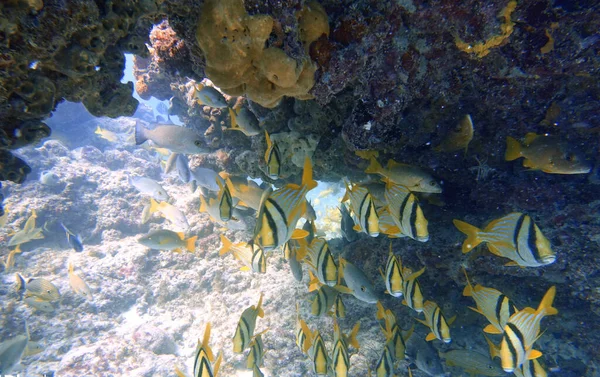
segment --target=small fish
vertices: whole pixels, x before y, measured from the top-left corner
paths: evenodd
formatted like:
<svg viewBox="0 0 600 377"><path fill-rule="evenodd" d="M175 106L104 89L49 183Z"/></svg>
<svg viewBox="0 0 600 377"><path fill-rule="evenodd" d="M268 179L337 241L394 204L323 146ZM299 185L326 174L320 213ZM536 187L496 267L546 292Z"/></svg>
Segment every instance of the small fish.
<svg viewBox="0 0 600 377"><path fill-rule="evenodd" d="M183 248L193 253L195 250L195 244L198 236L195 236L185 239L185 234L182 232L177 233L166 229L160 229L152 232L138 239L138 242L143 245L152 249L161 250L171 250L180 253Z"/></svg>
<svg viewBox="0 0 600 377"><path fill-rule="evenodd" d="M36 210L32 210L32 214L27 220L22 230L15 233L8 242L8 246L14 246L18 245L37 239L43 239L44 237L43 233L41 228L35 228L37 215L35 211Z"/></svg>
<svg viewBox="0 0 600 377"><path fill-rule="evenodd" d="M365 276L364 272L345 259L340 257L339 259L340 273L347 286L352 292L351 294L360 300L368 303L375 304L378 299L378 295L369 279Z"/></svg>
<svg viewBox="0 0 600 377"><path fill-rule="evenodd" d="M99 124L95 130L95 134L99 135L101 138L113 143L120 141L120 139L118 135L114 132L101 128Z"/></svg>
<svg viewBox="0 0 600 377"><path fill-rule="evenodd" d="M307 354L309 348L312 343L312 332L308 327L305 321L300 318L299 307L298 303L296 303L297 318L296 319L296 343L300 349L303 353Z"/></svg>
<svg viewBox="0 0 600 377"><path fill-rule="evenodd" d="M370 160L371 158L375 158L379 156L379 152L375 150L356 150L354 154L361 158L366 160Z"/></svg>
<svg viewBox="0 0 600 377"><path fill-rule="evenodd" d="M188 230L189 226L187 219L181 210L168 203L163 201L159 203L152 199L151 200L150 215L156 212L160 212L161 216L165 218L175 225L176 227Z"/></svg>
<svg viewBox="0 0 600 377"><path fill-rule="evenodd" d="M149 140L159 147L165 148L173 152L187 154L198 154L208 152L206 144L202 137L194 130L180 126L160 124L152 129L147 129L138 122L136 122L135 133L135 142L137 146Z"/></svg>
<svg viewBox="0 0 600 377"><path fill-rule="evenodd" d="M60 297L60 293L57 287L49 281L45 279L41 278L31 278L26 280L19 274L17 274L21 282L26 281L25 287L26 293L25 291L26 296L34 296L42 300L47 301L57 301Z"/></svg>
<svg viewBox="0 0 600 377"><path fill-rule="evenodd" d="M318 330L313 335L312 343L310 348L308 352L310 357L312 361L312 365L314 373L318 376L327 376L329 372L330 368L330 360L326 349L325 344Z"/></svg>
<svg viewBox="0 0 600 377"><path fill-rule="evenodd" d="M281 188L275 191L267 190L263 193L255 227L253 240L266 251L269 251L283 245L290 239L297 239L307 237L307 232L300 229L295 229L298 220L306 210L306 193L317 186L317 182L313 180L312 173L312 165L310 159L306 156L301 185L293 184L287 184Z"/></svg>
<svg viewBox="0 0 600 377"><path fill-rule="evenodd" d="M505 161L511 161L523 157L523 166L535 170L540 170L546 173L555 174L586 174L590 172L593 167L588 162L581 160L577 154L573 152L567 143L562 139L556 136L538 135L534 133L528 133L525 137L523 144L511 137L507 137L507 148L505 154Z"/></svg>
<svg viewBox="0 0 600 377"><path fill-rule="evenodd" d="M5 261L1 261L4 266L4 272L9 272L9 270L13 268L15 263L16 254L18 254L22 252L20 248L20 245L18 245L11 251L10 251Z"/></svg>
<svg viewBox="0 0 600 377"><path fill-rule="evenodd" d="M178 174L180 179L183 183L187 183L190 181L191 177L191 172L189 168L189 163L188 159L185 155L181 154L177 154L176 162L175 163Z"/></svg>
<svg viewBox="0 0 600 377"><path fill-rule="evenodd" d="M261 198L265 190L259 187L254 181L250 181L246 180L247 183L234 183L231 178L232 177L227 177L225 180L228 187L232 196L233 197L239 199L240 203L237 205L243 205L258 211L260 207Z"/></svg>
<svg viewBox="0 0 600 377"><path fill-rule="evenodd" d="M391 341L387 341L384 346L383 352L378 361L376 367L376 377L394 377L394 353L393 346Z"/></svg>
<svg viewBox="0 0 600 377"><path fill-rule="evenodd" d="M254 333L257 317L264 318L264 312L262 308L263 294L261 293L257 306L252 306L244 310L238 323L233 339L233 353L242 353L249 345Z"/></svg>
<svg viewBox="0 0 600 377"><path fill-rule="evenodd" d="M42 312L49 313L53 312L55 309L53 305L49 302L36 297L30 296L32 297L27 297L23 299L23 302L29 306L37 310Z"/></svg>
<svg viewBox="0 0 600 377"><path fill-rule="evenodd" d="M41 183L46 186L53 186L57 185L60 181L60 179L54 172L50 171L43 171L40 173L40 177L39 179L40 183Z"/></svg>
<svg viewBox="0 0 600 377"><path fill-rule="evenodd" d="M15 290L20 300L23 300L26 290L26 282L23 276L16 272L15 277Z"/></svg>
<svg viewBox="0 0 600 377"><path fill-rule="evenodd" d="M72 232L62 223L60 223L61 226L65 232L66 233L67 241L76 252L83 252L83 245L80 236Z"/></svg>
<svg viewBox="0 0 600 377"><path fill-rule="evenodd" d="M232 217L233 207L233 199L229 190L228 186L220 181L217 181L218 185L219 185L220 189L217 196L217 200L220 220L225 222L230 220L233 216Z"/></svg>
<svg viewBox="0 0 600 377"><path fill-rule="evenodd" d="M430 328L431 332L427 336L425 340L430 341L437 338L445 343L451 343L449 324L453 323L454 317L447 322L440 308L434 301L426 301L423 306L423 312L426 320L415 319L419 322Z"/></svg>
<svg viewBox="0 0 600 377"><path fill-rule="evenodd" d="M25 323L26 333L23 335L18 335L3 341L0 344L0 375L7 375L12 374L14 369L19 363L24 353L29 342L29 332L26 324Z"/></svg>
<svg viewBox="0 0 600 377"><path fill-rule="evenodd" d="M249 348L250 346L250 351L247 357L247 361L246 365L247 369L253 369L254 366L261 367L263 366L264 355L266 352L264 349L264 344L262 340L262 333L254 336L253 340L250 343ZM263 333L267 331L266 329Z"/></svg>
<svg viewBox="0 0 600 377"><path fill-rule="evenodd" d="M158 201L168 201L170 197L165 190L159 183L152 179L144 177L133 177L129 176L128 179L129 184L139 191L141 194L150 196L154 199Z"/></svg>
<svg viewBox="0 0 600 377"><path fill-rule="evenodd" d="M289 246L292 239L285 244L288 249L288 256L287 258L290 269L296 281L301 282L303 278L303 273L301 261L305 258L301 253L300 255L297 246Z"/></svg>
<svg viewBox="0 0 600 377"><path fill-rule="evenodd" d="M531 360L526 360L520 368L516 368L513 373L514 373L516 377L547 377L548 375L546 371L542 366L538 360L539 359L529 359Z"/></svg>
<svg viewBox="0 0 600 377"><path fill-rule="evenodd" d="M455 152L464 149L466 155L469 144L473 138L474 130L471 116L467 113L460 121L456 128L451 131L442 142L442 143L433 149L439 152Z"/></svg>
<svg viewBox="0 0 600 377"><path fill-rule="evenodd" d="M417 278L425 271L425 267L415 273L411 273L410 269L404 267L402 274L404 279L403 284L403 294L404 298L402 302L405 305L411 308L417 312L423 312L423 296Z"/></svg>
<svg viewBox="0 0 600 377"><path fill-rule="evenodd" d="M338 285L334 287L331 287L327 285L322 285L319 289L316 296L311 303L311 314L315 316L321 316L329 312L336 300L337 296L341 293L350 293L350 290L348 288Z"/></svg>
<svg viewBox="0 0 600 377"><path fill-rule="evenodd" d="M418 203L417 197L405 187L388 182L386 185L385 197L388 204L388 209L391 216L399 230L402 234L415 240L426 243L429 239L428 226L428 222L425 218L422 210Z"/></svg>
<svg viewBox="0 0 600 377"><path fill-rule="evenodd" d="M384 169L375 158L371 158L369 167L365 171L366 173L373 174L378 174L384 177L386 181L390 181L396 184L404 186L413 192L436 193L442 193L442 188L438 182L428 173L418 167L404 164L398 163L393 160L389 160L386 168Z"/></svg>
<svg viewBox="0 0 600 377"><path fill-rule="evenodd" d="M191 177L190 179L195 181L199 187L203 187L209 190L214 192L218 192L220 188L219 184L217 182L222 179L214 170L206 168L198 167L191 171Z"/></svg>
<svg viewBox="0 0 600 377"><path fill-rule="evenodd" d="M229 107L223 95L219 91L212 87L201 84L194 85L193 96L196 100L198 104L207 106L215 108L224 108Z"/></svg>
<svg viewBox="0 0 600 377"><path fill-rule="evenodd" d="M223 245L219 252L220 256L224 255L230 252L234 255L234 257L242 262L245 266L240 270L245 271L249 271L253 270L252 262L252 258L254 253L254 249L252 245L246 242L243 242L234 244L224 235L220 233L220 238Z"/></svg>
<svg viewBox="0 0 600 377"><path fill-rule="evenodd" d="M498 356L501 358L502 368L505 372L511 373L526 362L526 360L535 359L541 356L541 352L532 348L534 342L540 337L540 324L542 319L546 316L558 314L558 310L552 306L553 301L556 293L556 289L553 285L545 294L537 310L529 307L519 311L511 316L505 328L499 350L490 343L490 353L493 358Z"/></svg>
<svg viewBox="0 0 600 377"><path fill-rule="evenodd" d="M257 135L261 133L261 129L258 121L256 117L250 110L243 106L237 113L233 108L229 108L229 113L231 121L231 128L228 128L228 130L232 130L241 131L245 135L249 137Z"/></svg>
<svg viewBox="0 0 600 377"><path fill-rule="evenodd" d="M344 339L343 335L336 320L334 318L334 336L332 356L332 366L334 377L347 377L350 366L350 358L348 352L348 346Z"/></svg>
<svg viewBox="0 0 600 377"><path fill-rule="evenodd" d="M349 211L344 203L340 203L339 210L341 214L341 218L340 227L342 236L346 239L347 242L353 242L358 239L358 235L354 229L355 224Z"/></svg>
<svg viewBox="0 0 600 377"><path fill-rule="evenodd" d="M80 294L89 300L92 300L93 298L91 290L85 281L78 275L74 273L74 267L72 263L69 263L68 270L69 282L71 287L75 293Z"/></svg>
<svg viewBox="0 0 600 377"><path fill-rule="evenodd" d="M305 250L304 252L308 258L304 260L313 270L321 283L331 286L335 286L338 281L338 267L334 260L326 240L319 238L315 238L308 246L304 245Z"/></svg>
<svg viewBox="0 0 600 377"><path fill-rule="evenodd" d="M380 272L384 280L386 287L386 293L387 293L395 297L401 297L403 294L403 286L402 267L399 259L395 255L392 250L392 244L390 241L389 254L385 269L385 273L380 268Z"/></svg>
<svg viewBox="0 0 600 377"><path fill-rule="evenodd" d="M217 377L222 359L222 353L219 353L216 362L214 356L214 355L209 343L211 328L211 324L207 323L202 341L199 338L196 349L193 369L194 371L194 377ZM214 368L212 363L214 360Z"/></svg>
<svg viewBox="0 0 600 377"><path fill-rule="evenodd" d="M406 349L407 356L414 362L418 369L422 371L429 376L436 377L446 376L438 353L432 346L421 337L413 336L407 340Z"/></svg>
<svg viewBox="0 0 600 377"><path fill-rule="evenodd" d="M266 129L265 132L267 147L264 158L267 166L267 175L272 179L277 179L281 174L281 166L282 162L281 157L281 153L278 147L271 139Z"/></svg>
<svg viewBox="0 0 600 377"><path fill-rule="evenodd" d="M346 309L342 299L341 295L337 295L335 302L335 311L334 313L337 318L345 318Z"/></svg>
<svg viewBox="0 0 600 377"><path fill-rule="evenodd" d="M350 207L358 219L358 223L352 228L358 232L363 232L372 237L377 237L379 234L379 218L374 203L373 198L367 188L354 184L354 185L344 179L346 187L346 193L342 200L342 203L348 199L350 200Z"/></svg>
<svg viewBox="0 0 600 377"><path fill-rule="evenodd" d="M462 245L462 252L466 254L481 243L486 242L491 253L513 260L507 266L537 267L553 263L556 259L556 255L552 249L549 241L542 233L538 226L534 223L530 216L516 212L492 221L482 230L474 226L456 219L452 221L459 231L466 234L467 238Z"/></svg>
<svg viewBox="0 0 600 377"><path fill-rule="evenodd" d="M497 376L504 376L505 374L501 367L497 364L487 355L475 351L463 349L458 349L456 350L452 350L445 353L440 352L439 354L445 361L448 366L455 366L463 369L468 373L472 375Z"/></svg>
<svg viewBox="0 0 600 377"><path fill-rule="evenodd" d="M146 223L150 220L151 216L150 210L151 206L150 202L149 204L148 202L144 207L142 211L141 218L141 224L145 224Z"/></svg>
<svg viewBox="0 0 600 377"><path fill-rule="evenodd" d="M509 298L496 289L484 287L480 285L472 286L465 269L464 271L468 285L463 289L463 296L473 297L478 308L469 308L485 316L488 320L491 323L485 327L483 331L490 334L502 334L509 318L518 311Z"/></svg>

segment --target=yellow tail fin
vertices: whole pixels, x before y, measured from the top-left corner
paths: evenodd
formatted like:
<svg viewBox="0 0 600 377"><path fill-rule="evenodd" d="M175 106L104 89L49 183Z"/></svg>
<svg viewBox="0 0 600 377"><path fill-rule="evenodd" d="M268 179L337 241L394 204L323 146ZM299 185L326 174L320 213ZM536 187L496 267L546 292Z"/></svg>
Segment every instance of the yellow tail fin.
<svg viewBox="0 0 600 377"><path fill-rule="evenodd" d="M467 283L467 285L464 289L463 292L463 296L471 297L473 288L471 284L467 274L466 269L463 268L463 271L465 275Z"/></svg>
<svg viewBox="0 0 600 377"><path fill-rule="evenodd" d="M348 343L354 347L355 349L359 350L360 346L358 341L356 337L360 328L360 321L358 321L353 328L351 332L348 336Z"/></svg>
<svg viewBox="0 0 600 377"><path fill-rule="evenodd" d="M186 245L185 246L188 251L193 253L194 251L195 253L195 244L198 237L199 236L195 236L191 237L185 241Z"/></svg>
<svg viewBox="0 0 600 377"><path fill-rule="evenodd" d="M211 330L211 324L209 321L206 326L203 338L201 345L205 350L207 354L208 359L212 362L214 361L214 355L209 345L209 342Z"/></svg>
<svg viewBox="0 0 600 377"><path fill-rule="evenodd" d="M317 182L313 179L313 173L312 164L310 159L307 155L305 158L303 174L302 179L302 186L308 187L308 191L313 189L317 186Z"/></svg>
<svg viewBox="0 0 600 377"><path fill-rule="evenodd" d="M152 214L158 211L159 209L159 203L157 202L153 199L151 199L150 204L150 206L149 213Z"/></svg>
<svg viewBox="0 0 600 377"><path fill-rule="evenodd" d="M261 293L260 296L259 301L257 305L256 309L258 313L258 316L262 318L264 317L264 311L262 308L263 297L263 293Z"/></svg>
<svg viewBox="0 0 600 377"><path fill-rule="evenodd" d="M220 249L219 254L220 256L226 254L231 250L232 244L232 243L227 237L222 234L220 234L221 242L223 243L223 247Z"/></svg>
<svg viewBox="0 0 600 377"><path fill-rule="evenodd" d="M484 336L488 344L489 348L489 352L492 359L496 358L497 357L501 358L499 346L496 346L484 333Z"/></svg>
<svg viewBox="0 0 600 377"><path fill-rule="evenodd" d="M552 307L553 301L555 297L556 291L556 286L551 286L546 293L543 298L536 312L539 313L544 312L544 315L548 316L551 315L555 315L559 312L556 308Z"/></svg>
<svg viewBox="0 0 600 377"><path fill-rule="evenodd" d="M521 150L522 152L522 147L520 142L513 138L509 136L506 140L507 142L507 146L505 154L505 160L507 161L511 161L519 158L522 157Z"/></svg>
<svg viewBox="0 0 600 377"><path fill-rule="evenodd" d="M455 219L454 218L453 222L457 229L463 233L467 235L467 239L463 242L462 249L462 253L467 253L480 244L482 241L478 236L481 230L478 228L465 222Z"/></svg>
<svg viewBox="0 0 600 377"><path fill-rule="evenodd" d="M208 209L208 206L206 200L203 196L204 195L200 195L200 199L201 205L199 209L199 212L204 213L206 213ZM152 210L152 207L151 208Z"/></svg>
<svg viewBox="0 0 600 377"><path fill-rule="evenodd" d="M365 171L365 173L373 174L377 174L378 173L382 170L382 166L379 163L375 157L371 157L370 160L370 164Z"/></svg>

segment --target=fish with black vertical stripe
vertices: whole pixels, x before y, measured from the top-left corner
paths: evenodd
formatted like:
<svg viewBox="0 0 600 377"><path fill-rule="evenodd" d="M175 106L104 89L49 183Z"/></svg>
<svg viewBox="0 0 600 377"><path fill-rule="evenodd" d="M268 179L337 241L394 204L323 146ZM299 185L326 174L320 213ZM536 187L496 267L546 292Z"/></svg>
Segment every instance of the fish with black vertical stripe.
<svg viewBox="0 0 600 377"><path fill-rule="evenodd" d="M358 232L363 232L372 237L377 237L380 231L379 226L379 217L374 202L373 198L368 189L359 185L344 180L346 187L346 192L341 202L343 202L349 199L350 201L350 208L356 217L357 222L353 229Z"/></svg>
<svg viewBox="0 0 600 377"><path fill-rule="evenodd" d="M425 340L430 341L434 339L442 340L445 343L450 343L451 339L449 325L454 321L455 317L454 317L447 321L438 304L432 301L426 301L423 306L423 313L426 320L416 319L419 322L430 328L431 332L427 336Z"/></svg>
<svg viewBox="0 0 600 377"><path fill-rule="evenodd" d="M263 294L261 293L257 306L252 306L244 310L238 323L233 339L233 353L242 353L249 345L254 335L257 317L264 317L264 312L262 308Z"/></svg>
<svg viewBox="0 0 600 377"><path fill-rule="evenodd" d="M426 242L429 240L428 223L419 204L416 196L406 187L392 183L388 181L385 192L385 198L388 205L388 211L401 234L405 236L421 242Z"/></svg>

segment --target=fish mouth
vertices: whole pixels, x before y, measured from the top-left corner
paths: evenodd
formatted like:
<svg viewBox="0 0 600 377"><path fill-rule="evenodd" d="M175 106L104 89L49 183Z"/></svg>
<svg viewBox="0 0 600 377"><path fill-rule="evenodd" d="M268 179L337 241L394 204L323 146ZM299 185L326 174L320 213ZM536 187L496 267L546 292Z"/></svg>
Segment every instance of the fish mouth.
<svg viewBox="0 0 600 377"><path fill-rule="evenodd" d="M556 256L552 255L553 256L548 256L541 259L541 262L544 264L550 264L556 261Z"/></svg>
<svg viewBox="0 0 600 377"><path fill-rule="evenodd" d="M417 237L417 241L422 242L426 242L428 241L430 237L428 236L424 236L426 237Z"/></svg>

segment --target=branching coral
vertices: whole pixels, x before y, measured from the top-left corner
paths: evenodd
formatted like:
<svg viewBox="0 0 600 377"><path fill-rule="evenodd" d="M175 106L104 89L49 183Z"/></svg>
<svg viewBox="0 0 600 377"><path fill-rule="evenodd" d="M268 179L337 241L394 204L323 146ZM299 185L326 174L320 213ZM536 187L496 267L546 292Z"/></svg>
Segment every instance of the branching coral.
<svg viewBox="0 0 600 377"><path fill-rule="evenodd" d="M208 0L203 7L197 30L196 39L206 58L206 76L229 95L244 95L265 107L275 107L284 96L290 96L302 99L314 98L308 93L314 84L314 74L317 67L308 57L299 61L289 56L281 49L274 47L264 47L274 27L273 17L266 15L249 15L246 11L242 0ZM298 13L300 36L307 52L311 43L322 35L330 33L326 13L319 4L314 2L309 4Z"/></svg>
<svg viewBox="0 0 600 377"><path fill-rule="evenodd" d="M459 50L471 54L475 54L477 57L482 58L489 54L491 49L500 46L505 43L513 32L515 23L511 19L511 15L516 8L517 4L516 0L511 0L501 12L501 16L504 20L504 23L500 25L501 34L493 36L485 41L472 45L463 41L457 36L455 43Z"/></svg>

